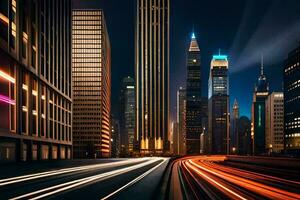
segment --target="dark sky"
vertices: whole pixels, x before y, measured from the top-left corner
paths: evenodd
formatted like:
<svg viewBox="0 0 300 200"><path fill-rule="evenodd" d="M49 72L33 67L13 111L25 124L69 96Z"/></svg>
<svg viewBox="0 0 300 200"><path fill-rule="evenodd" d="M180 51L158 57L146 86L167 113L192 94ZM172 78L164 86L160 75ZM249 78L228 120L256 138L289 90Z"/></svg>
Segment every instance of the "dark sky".
<svg viewBox="0 0 300 200"><path fill-rule="evenodd" d="M171 103L170 108L172 119L175 119L176 107L176 91L181 86L185 86L186 63L186 53L190 40L191 33L194 29L201 51L202 69L202 94L207 97L207 86L210 61L213 54L217 54L220 47L221 53L229 55L230 102L237 98L240 105L240 114L250 117L253 90L260 71L260 54L264 53L265 67L265 73L270 83L270 91L280 91L282 87L282 72L283 62L289 51L296 47L300 39L300 0L185 0L170 0L171 4L170 63L170 94ZM112 105L113 113L116 114L118 107L118 97L122 78L129 75L134 76L134 0L74 0L74 8L100 8L104 10L112 49Z"/></svg>

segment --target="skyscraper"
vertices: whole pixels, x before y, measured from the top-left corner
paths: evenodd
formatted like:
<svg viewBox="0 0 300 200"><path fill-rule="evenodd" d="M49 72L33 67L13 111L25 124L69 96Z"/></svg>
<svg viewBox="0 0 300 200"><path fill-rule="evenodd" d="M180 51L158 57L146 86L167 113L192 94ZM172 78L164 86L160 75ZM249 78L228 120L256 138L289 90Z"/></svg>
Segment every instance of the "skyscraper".
<svg viewBox="0 0 300 200"><path fill-rule="evenodd" d="M130 76L123 78L123 83L121 91L121 114L120 118L121 124L121 131L120 129L121 135L121 144L125 146L122 150L122 154L131 155L132 155L134 148L134 144L135 140L134 136L135 128L135 122L136 124L135 117L135 90L134 81Z"/></svg>
<svg viewBox="0 0 300 200"><path fill-rule="evenodd" d="M120 125L119 120L115 119L112 116L112 120L111 137L111 157L115 158L120 156L120 146L121 148L120 141Z"/></svg>
<svg viewBox="0 0 300 200"><path fill-rule="evenodd" d="M186 90L183 88L181 86L177 92L177 115L178 131L179 149L178 151L179 155L185 155L186 153Z"/></svg>
<svg viewBox="0 0 300 200"><path fill-rule="evenodd" d="M252 148L251 145L251 121L248 117L244 116L241 116L238 121L238 141L237 154L242 155L250 155L251 153Z"/></svg>
<svg viewBox="0 0 300 200"><path fill-rule="evenodd" d="M283 98L284 100L283 93L281 92L272 92L267 98L265 104L266 115L265 138L265 147L267 151L269 154L276 153L282 153L284 145L284 105Z"/></svg>
<svg viewBox="0 0 300 200"><path fill-rule="evenodd" d="M209 88L208 95L209 123L209 138L208 140L210 148L210 153L215 154L229 154L229 92L228 64L227 55L214 55L211 64L209 80L208 86Z"/></svg>
<svg viewBox="0 0 300 200"><path fill-rule="evenodd" d="M180 144L181 140L180 142L179 130L178 123L176 122L172 122L171 133L172 131L172 144L173 154L175 155L179 155L180 153Z"/></svg>
<svg viewBox="0 0 300 200"><path fill-rule="evenodd" d="M200 50L195 36L193 32L191 39L190 45L187 54L187 70L186 93L186 154L200 154L200 136L202 132L201 109L201 71Z"/></svg>
<svg viewBox="0 0 300 200"><path fill-rule="evenodd" d="M253 150L253 154L257 155L266 153L265 152L265 101L267 98L269 94L269 85L263 71L263 58L262 56L261 68L261 72L253 95L252 112L252 130Z"/></svg>
<svg viewBox="0 0 300 200"><path fill-rule="evenodd" d="M111 146L111 69L110 46L104 15L102 10L73 10L73 31L72 29L73 43L72 47L73 75L73 145L74 157L80 158L87 157L93 158L96 157L109 157Z"/></svg>
<svg viewBox="0 0 300 200"><path fill-rule="evenodd" d="M72 133L71 130L71 108L72 104L71 95L71 34L70 30L71 26L71 0L66 0L62 1L58 0L33 1L23 0L1 0L0 7L0 110L1 114L0 127L0 162L5 161L17 161L59 159L71 158Z"/></svg>
<svg viewBox="0 0 300 200"><path fill-rule="evenodd" d="M284 147L287 154L296 155L300 156L300 86L300 64L299 66L300 60L300 43L299 46L295 49L289 53L288 57L285 62L284 67L283 77L284 83Z"/></svg>
<svg viewBox="0 0 300 200"><path fill-rule="evenodd" d="M170 147L169 136L169 17L170 5L169 0L154 1L136 0L136 14L135 43L135 64L136 98L136 137L140 145L140 150L141 154L163 153L169 151Z"/></svg>
<svg viewBox="0 0 300 200"><path fill-rule="evenodd" d="M235 99L232 110L231 121L231 134L230 138L231 150L232 153L236 153L237 150L239 145L238 143L239 141L238 127L239 113L239 106L237 100Z"/></svg>

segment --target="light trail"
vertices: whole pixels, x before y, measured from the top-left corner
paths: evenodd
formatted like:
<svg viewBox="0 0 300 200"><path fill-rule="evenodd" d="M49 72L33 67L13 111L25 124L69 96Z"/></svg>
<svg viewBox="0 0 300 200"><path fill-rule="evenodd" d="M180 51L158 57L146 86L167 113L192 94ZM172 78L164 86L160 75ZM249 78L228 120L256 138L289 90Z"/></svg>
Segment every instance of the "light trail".
<svg viewBox="0 0 300 200"><path fill-rule="evenodd" d="M163 161L158 164L147 171L141 175L134 179L118 189L106 196L102 198L101 199L101 200L105 200L116 194L121 191L129 187L139 181L146 176L156 169L160 166L169 159L163 158Z"/></svg>
<svg viewBox="0 0 300 200"><path fill-rule="evenodd" d="M160 160L162 160L158 158L153 158L155 159L151 159L146 162L142 163L132 166L100 174L91 176L84 178L72 181L49 187L32 192L19 196L9 199L12 200L16 200L25 198L34 200L44 198L64 191L90 183L96 181L98 181L113 177L118 175L123 174L136 169L141 168L156 162ZM33 196L35 195L40 195L38 196ZM48 193L43 193L46 192Z"/></svg>
<svg viewBox="0 0 300 200"><path fill-rule="evenodd" d="M26 175L8 178L4 179L0 179L0 187L8 185L26 181L35 179L47 177L57 175L74 172L86 170L95 169L101 169L107 167L130 164L132 164L146 160L148 159L146 158L142 158L142 159L119 161L118 162L106 163L90 165L79 167L75 167L57 170L53 170L45 172L37 173Z"/></svg>

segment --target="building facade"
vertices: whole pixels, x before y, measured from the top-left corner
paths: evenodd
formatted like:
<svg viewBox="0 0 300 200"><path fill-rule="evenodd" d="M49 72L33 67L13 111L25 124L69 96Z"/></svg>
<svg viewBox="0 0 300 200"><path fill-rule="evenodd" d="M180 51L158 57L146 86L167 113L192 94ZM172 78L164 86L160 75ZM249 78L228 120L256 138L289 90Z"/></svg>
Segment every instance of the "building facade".
<svg viewBox="0 0 300 200"><path fill-rule="evenodd" d="M295 155L300 156L300 86L300 64L299 66L300 60L300 44L298 47L289 53L288 57L285 62L284 67L283 77L284 85L284 147L287 154Z"/></svg>
<svg viewBox="0 0 300 200"><path fill-rule="evenodd" d="M271 154L276 153L282 153L282 152L284 148L284 105L283 98L284 100L283 93L281 92L272 92L267 98L265 104L266 115L265 138L265 146L267 153Z"/></svg>
<svg viewBox="0 0 300 200"><path fill-rule="evenodd" d="M121 140L120 133L120 125L119 120L115 119L112 116L112 120L111 135L111 157L116 158L120 157L121 150L121 146L120 141Z"/></svg>
<svg viewBox="0 0 300 200"><path fill-rule="evenodd" d="M257 155L264 154L266 153L265 144L266 146L265 137L265 128L266 122L265 118L266 114L265 109L265 102L269 94L269 85L263 71L263 62L262 60L261 68L261 72L253 95L252 112L252 123L251 121L252 127L252 135L253 151L253 155Z"/></svg>
<svg viewBox="0 0 300 200"><path fill-rule="evenodd" d="M153 1L141 0L136 0L136 11L135 15L136 19L135 38L135 70L136 92L136 137L140 147L140 154L161 154L170 150L169 133L169 48L169 25L170 0Z"/></svg>
<svg viewBox="0 0 300 200"><path fill-rule="evenodd" d="M178 154L181 155L185 155L186 153L186 90L183 88L181 86L177 92L177 119L178 127L179 147Z"/></svg>
<svg viewBox="0 0 300 200"><path fill-rule="evenodd" d="M172 149L173 155L180 155L180 141L179 130L178 123L176 122L172 122L171 133L172 131Z"/></svg>
<svg viewBox="0 0 300 200"><path fill-rule="evenodd" d="M74 157L79 158L109 157L111 153L111 68L110 45L104 15L102 10L73 10L72 51L72 58L73 64L72 68L73 84L73 145Z"/></svg>
<svg viewBox="0 0 300 200"><path fill-rule="evenodd" d="M209 138L208 140L211 154L228 154L229 152L229 105L229 89L228 66L228 61L226 55L214 55L211 64L209 80L208 87L209 88L208 95L208 114Z"/></svg>
<svg viewBox="0 0 300 200"><path fill-rule="evenodd" d="M240 116L239 115L239 106L237 100L235 99L232 110L231 121L231 126L230 145L230 152L234 154L237 153L238 145L239 147L238 141L239 143L238 125L238 121Z"/></svg>
<svg viewBox="0 0 300 200"><path fill-rule="evenodd" d="M122 151L122 155L132 155L134 150L134 146L135 140L134 136L135 130L135 122L136 124L135 117L135 87L133 78L129 76L123 79L123 85L122 85L120 101L121 107L120 118L121 124L120 122L121 130L121 137Z"/></svg>
<svg viewBox="0 0 300 200"><path fill-rule="evenodd" d="M1 113L0 130L0 162L11 161L23 161L71 158L72 137L71 116L71 108L72 104L71 95L71 35L71 1L49 0L1 0L0 7L0 109Z"/></svg>
<svg viewBox="0 0 300 200"><path fill-rule="evenodd" d="M236 150L237 151L236 153L240 155L250 155L252 154L251 137L251 120L247 117L245 116L241 116L238 121L238 146Z"/></svg>
<svg viewBox="0 0 300 200"><path fill-rule="evenodd" d="M200 50L195 36L193 32L190 44L187 54L187 69L186 92L186 154L200 154L200 136L202 132L201 111L201 69Z"/></svg>

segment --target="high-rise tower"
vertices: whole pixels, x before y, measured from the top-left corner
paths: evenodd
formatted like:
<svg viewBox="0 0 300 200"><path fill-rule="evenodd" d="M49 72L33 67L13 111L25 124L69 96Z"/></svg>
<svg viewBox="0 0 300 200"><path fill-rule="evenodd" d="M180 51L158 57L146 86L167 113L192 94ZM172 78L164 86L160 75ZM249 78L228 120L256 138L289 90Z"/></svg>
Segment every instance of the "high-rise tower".
<svg viewBox="0 0 300 200"><path fill-rule="evenodd" d="M73 63L73 99L74 103L73 108L73 145L74 157L80 158L91 157L89 158L100 157L109 157L111 153L111 68L110 45L109 38L107 30L103 11L98 9L92 10L93 9L82 10L73 10L73 33L72 31L73 41L72 57Z"/></svg>
<svg viewBox="0 0 300 200"><path fill-rule="evenodd" d="M170 5L169 0L154 1L142 0L136 0L136 9L135 48L135 64L136 98L136 138L140 146L140 152L143 154L161 153L169 151L170 147L169 136L169 17Z"/></svg>
<svg viewBox="0 0 300 200"><path fill-rule="evenodd" d="M181 87L180 87L178 91L177 92L177 115L178 131L179 149L178 153L180 154L178 155L185 155L186 153L186 89Z"/></svg>
<svg viewBox="0 0 300 200"><path fill-rule="evenodd" d="M252 131L251 136L252 134L253 150L253 154L257 154L256 155L265 153L265 102L269 94L269 84L268 84L266 76L264 75L263 64L263 57L262 55L261 66L260 75L258 79L258 81L253 94L252 113Z"/></svg>
<svg viewBox="0 0 300 200"><path fill-rule="evenodd" d="M187 70L186 93L186 154L200 154L200 136L202 131L201 110L201 69L200 50L194 33L193 32L191 39L190 45L187 54Z"/></svg>
<svg viewBox="0 0 300 200"><path fill-rule="evenodd" d="M235 99L232 110L231 123L231 138L230 136L231 152L235 154L239 147L237 146L239 146L238 142L239 142L238 128L239 112L239 106L237 100L238 99Z"/></svg>
<svg viewBox="0 0 300 200"><path fill-rule="evenodd" d="M214 55L211 64L209 80L208 86L209 88L208 96L209 100L208 104L209 114L209 118L208 122L209 126L209 137L208 141L209 143L210 153L215 154L229 154L229 92L228 64L227 55Z"/></svg>

